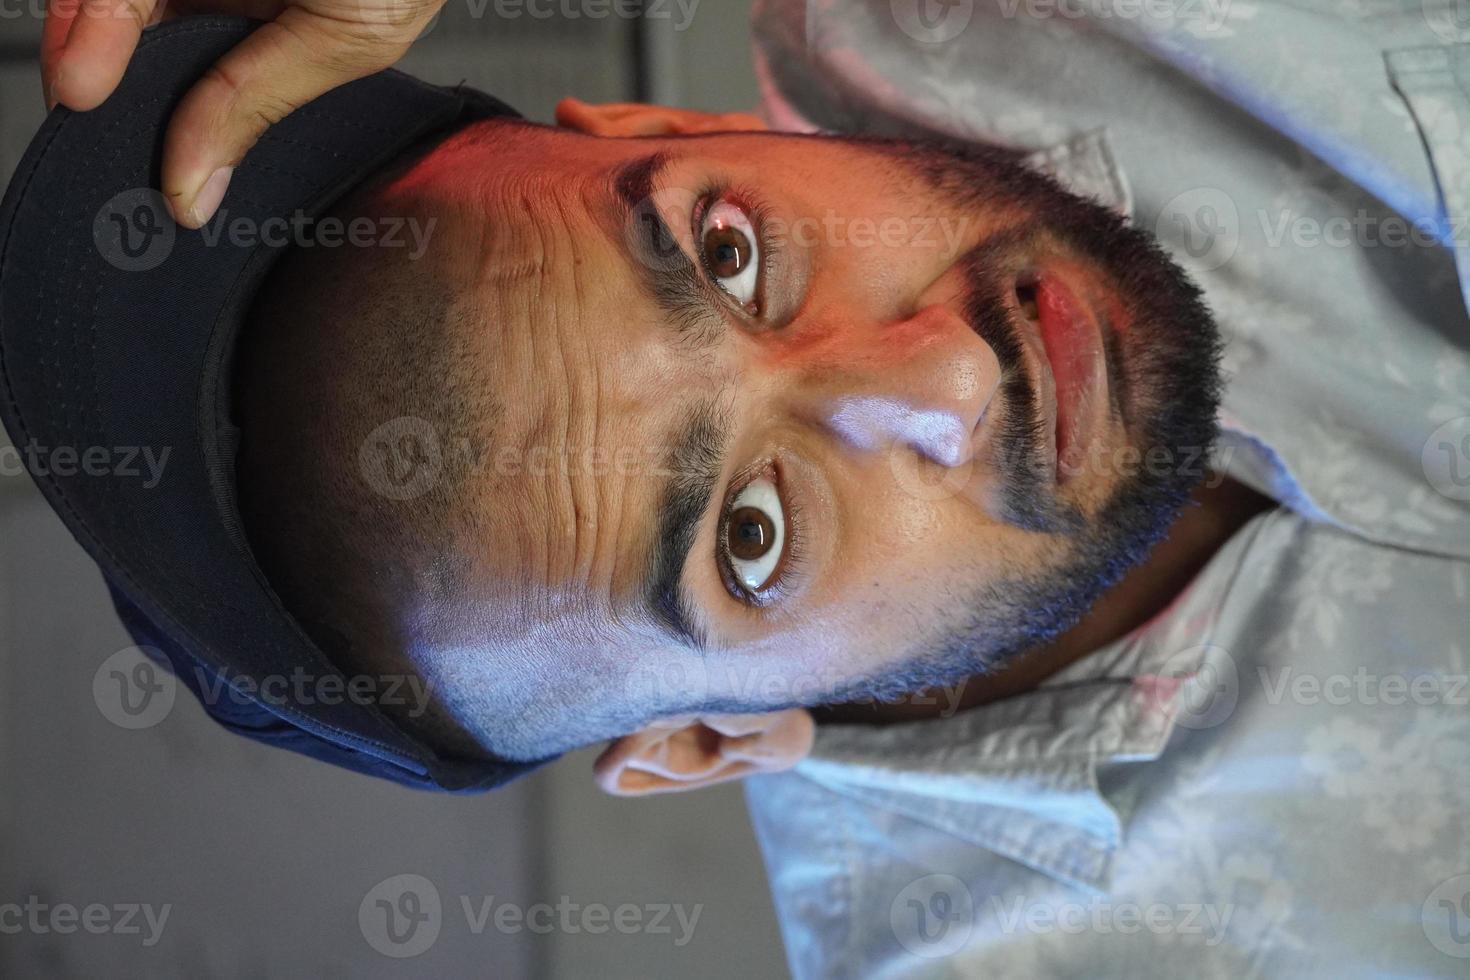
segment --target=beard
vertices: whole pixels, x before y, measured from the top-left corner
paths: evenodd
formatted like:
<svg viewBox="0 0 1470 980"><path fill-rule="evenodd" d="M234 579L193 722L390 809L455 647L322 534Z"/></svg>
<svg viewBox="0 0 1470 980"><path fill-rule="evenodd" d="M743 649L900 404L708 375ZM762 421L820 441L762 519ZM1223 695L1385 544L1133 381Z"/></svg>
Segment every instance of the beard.
<svg viewBox="0 0 1470 980"><path fill-rule="evenodd" d="M1198 288L1151 237L1101 205L1074 195L1006 151L974 145L931 141L852 140L917 173L963 214L994 209L998 202L1027 215L1026 228L993 235L962 260L970 281L965 313L973 329L995 351L1003 372L994 472L1001 474L1000 507L1007 524L1062 535L1068 543L1066 558L1048 570L978 587L922 649L880 675L859 679L835 700L885 700L989 671L1028 650L1051 641L1077 623L1101 595L1146 558L1171 527L1192 490L1204 479L1215 438L1221 386L1219 332ZM1016 288L1009 257L1034 254L1041 245L1066 252L1100 271L1104 285L1117 297L1128 320L1126 335L1101 323L1115 414L1127 435L1129 460L1150 464L1123 466L1118 452L1110 457L1120 476L1108 501L1092 515L1060 502L1051 474L1039 395L1023 367L1023 343L1006 292Z"/></svg>

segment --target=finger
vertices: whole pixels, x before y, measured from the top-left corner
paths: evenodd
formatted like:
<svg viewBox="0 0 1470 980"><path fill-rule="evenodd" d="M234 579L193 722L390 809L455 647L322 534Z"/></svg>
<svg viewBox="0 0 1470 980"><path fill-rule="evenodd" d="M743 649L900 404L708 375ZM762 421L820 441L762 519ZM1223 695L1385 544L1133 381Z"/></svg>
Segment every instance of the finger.
<svg viewBox="0 0 1470 980"><path fill-rule="evenodd" d="M40 49L40 61L43 89L48 110L57 104L53 93L54 81L63 50L80 6L79 0L48 0L47 12L43 25Z"/></svg>
<svg viewBox="0 0 1470 980"><path fill-rule="evenodd" d="M79 111L89 110L101 104L117 87L131 59L142 31L150 22L157 0L56 0L48 11L48 22L53 11L61 13L68 29L62 37L53 36L49 43L43 35L43 51L50 55L52 67L49 75L42 68L49 100Z"/></svg>
<svg viewBox="0 0 1470 980"><path fill-rule="evenodd" d="M403 55L418 29L410 25L391 37L382 32L352 32L343 25L292 6L275 21L262 26L223 57L186 95L170 122L165 141L162 190L178 222L193 229L207 222L220 205L234 168L267 128L301 106L345 83L387 67Z"/></svg>

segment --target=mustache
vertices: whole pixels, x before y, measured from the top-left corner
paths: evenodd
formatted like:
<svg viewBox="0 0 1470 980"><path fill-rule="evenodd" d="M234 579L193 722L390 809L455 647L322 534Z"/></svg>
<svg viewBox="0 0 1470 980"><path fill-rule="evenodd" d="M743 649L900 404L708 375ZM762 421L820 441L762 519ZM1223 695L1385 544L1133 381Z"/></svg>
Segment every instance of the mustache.
<svg viewBox="0 0 1470 980"><path fill-rule="evenodd" d="M1074 530L1079 517L1061 507L1054 492L1047 453L1046 421L1040 397L1027 366L1022 330L1005 295L1013 287L999 271L1011 265L999 257L1014 250L1019 243L1008 236L981 244L962 260L969 291L964 303L964 316L973 330L995 353L1003 375L996 397L1000 404L991 463L1001 482L1000 501L1002 519L1020 529L1053 533Z"/></svg>

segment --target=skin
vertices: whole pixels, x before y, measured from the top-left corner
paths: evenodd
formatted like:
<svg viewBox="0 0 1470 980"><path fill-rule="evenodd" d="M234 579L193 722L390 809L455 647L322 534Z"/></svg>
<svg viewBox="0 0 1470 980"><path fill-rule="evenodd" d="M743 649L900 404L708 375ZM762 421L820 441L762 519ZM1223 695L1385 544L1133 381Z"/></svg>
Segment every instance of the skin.
<svg viewBox="0 0 1470 980"><path fill-rule="evenodd" d="M997 672L976 675L944 690L920 692L899 702L835 705L816 711L823 723L879 725L944 718L1032 690L1060 670L1141 627L1176 598L1219 550L1253 518L1275 506L1272 501L1236 482L1213 475L1195 493L1155 552L1102 596L1081 622L1049 643L1021 653ZM603 791L620 796L643 796L701 788L763 772L777 772L794 766L810 752L815 734L813 713L796 709L762 715L668 719L615 741L594 763L594 776Z"/></svg>
<svg viewBox="0 0 1470 980"><path fill-rule="evenodd" d="M1071 554L1072 538L1009 523L997 504L1004 476L993 452L1006 412L999 358L961 313L970 282L961 257L1029 217L1005 202L967 212L882 156L838 143L746 132L699 136L701 128L729 128L732 120L640 107L598 109L569 102L560 114L569 129L524 131L511 140L450 140L383 189L377 208L435 222L435 239L420 271L458 299L466 344L504 406L494 430L493 461L572 460L549 477L483 460L466 492L480 501L472 533L459 540L464 591L448 605L400 610L399 620L433 625L392 638L442 698L437 722L462 732L466 749L518 752L478 719L518 712L537 731L554 730L560 718L607 738L627 732L627 715L610 715L598 730L602 702L640 697L662 731L670 725L667 708L698 699L777 703L818 700L862 675L878 675L948 626L972 588L1056 569ZM836 229L784 242L765 268L760 317L715 287L682 317L671 317L642 283L637 228L615 190L617 175L656 152L668 154L651 198L686 252L694 255L693 210L710 186L758 194L768 223L836 216ZM656 519L667 484L666 453L699 415L729 423L712 495L700 514L678 581L693 642L673 635L646 602L649 560L663 530ZM751 476L774 472L800 543L800 564L761 603L744 601L728 587L718 544L726 503ZM1010 283L1026 269L1044 269L1069 283L1090 323L1106 308L1125 338L1129 324L1107 281L1081 257L1042 244L1001 260L996 273ZM1042 494L1089 517L1109 499L1121 476L1103 465L1049 481ZM929 247L906 237L855 244L856 220L921 230L914 218L943 220L963 232ZM1023 370L1041 394L1046 431L1056 422L1051 370L1035 324L1023 328ZM1102 412L1085 445L1099 454L1130 443L1121 418ZM590 138L653 129L681 139ZM1011 291L1007 311L1024 324L1027 314ZM576 463L602 454L603 467Z"/></svg>
<svg viewBox="0 0 1470 980"><path fill-rule="evenodd" d="M504 150L465 144L427 158L390 189L391 207L439 221L426 268L477 313L484 356L505 403L517 406L496 442L522 460L670 445L695 412L731 419L712 500L700 515L679 582L698 652L648 612L644 584L664 477L657 466L571 472L550 481L486 475L482 537L466 545L468 589L455 609L436 608L433 630L404 629L406 658L445 698L435 711L471 745L499 750L473 718L485 706L457 695L483 686L488 668L507 705L548 705L570 718L596 707L571 695L570 675L595 692L640 676L672 702L690 694L687 670L671 678L668 664L695 665L700 696L749 700L757 688L776 702L882 668L945 623L956 596L937 582L981 583L1056 567L1068 556L1067 538L1007 524L997 505L996 437L1003 377L999 358L959 314L966 283L956 260L986 238L1023 225L1027 215L998 206L959 216L923 184L840 147L747 134L680 141L658 186L684 192L655 197L661 215L691 254L690 195L713 180L756 190L772 213L787 222L835 218L847 245L825 234L809 247L785 248L768 279L767 323L753 323L715 295L699 315L706 343L692 344L631 275L627 221L609 188L609 174L655 148L644 141L593 139L566 132ZM235 165L269 124L330 88L393 63L438 9L437 3L321 3L211 4L208 11L246 13L272 22L211 70L176 111L165 146L162 187L180 223L198 227L214 213ZM723 719L663 715L613 746L598 765L598 780L613 793L687 788L794 763L810 743L810 716L791 711ZM83 110L99 104L117 84L142 27L163 13L145 0L58 1L48 18L41 59L48 102ZM778 595L756 608L732 595L717 561L722 506L737 475L774 474L802 522L803 562ZM751 128L753 121L634 106L592 107L568 102L558 121L585 134L626 138ZM1126 335L1120 297L1079 257L1045 250L1006 260L1050 270L1092 318L1103 309ZM853 220L909 222L964 217L960 237L939 250L892 239L855 247ZM1050 486L1055 503L1094 515L1119 481L1105 466ZM1041 340L1029 333L1024 366L1049 413L1055 400ZM1085 447L1104 451L1129 444L1121 421L1108 416L1086 432ZM487 665L474 644L488 634L521 655Z"/></svg>

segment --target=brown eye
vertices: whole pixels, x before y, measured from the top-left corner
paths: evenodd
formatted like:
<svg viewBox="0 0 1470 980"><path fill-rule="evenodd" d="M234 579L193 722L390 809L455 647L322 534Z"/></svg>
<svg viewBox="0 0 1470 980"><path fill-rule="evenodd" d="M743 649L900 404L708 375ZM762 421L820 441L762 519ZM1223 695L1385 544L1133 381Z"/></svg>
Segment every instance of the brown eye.
<svg viewBox="0 0 1470 980"><path fill-rule="evenodd" d="M702 219L700 234L703 259L710 277L743 307L754 314L759 311L760 259L758 236L751 218L743 209L732 202L721 200L712 205Z"/></svg>
<svg viewBox="0 0 1470 980"><path fill-rule="evenodd" d="M717 279L728 279L739 275L748 265L752 252L750 241L742 231L732 227L712 227L706 233L704 242L705 252L711 272Z"/></svg>
<svg viewBox="0 0 1470 980"><path fill-rule="evenodd" d="M727 543L732 557L744 561L756 561L765 555L775 543L775 526L770 517L757 508L743 507L731 514L727 536Z"/></svg>
<svg viewBox="0 0 1470 980"><path fill-rule="evenodd" d="M750 483L732 500L724 532L723 558L736 581L749 593L756 593L767 588L778 575L785 546L786 532L786 516L779 490L771 479L761 478Z"/></svg>

